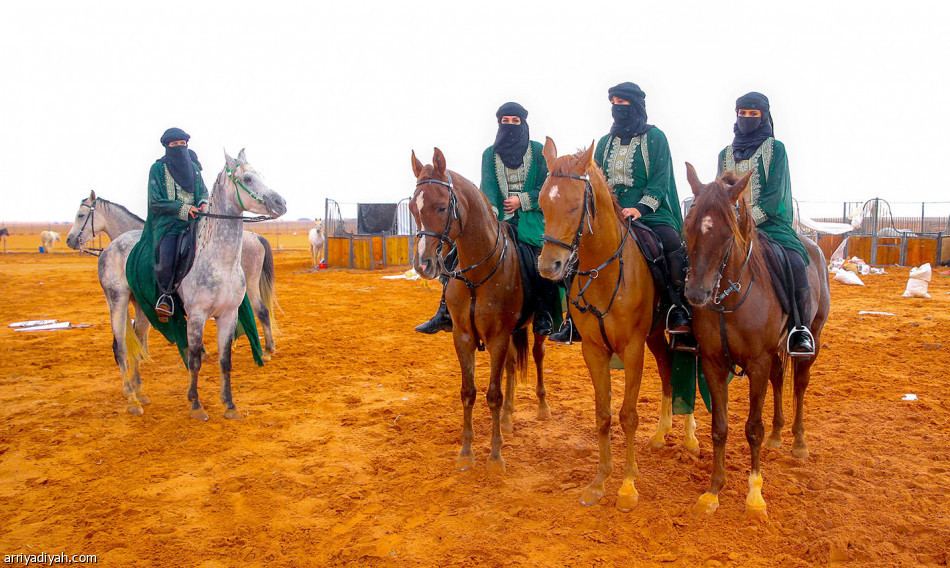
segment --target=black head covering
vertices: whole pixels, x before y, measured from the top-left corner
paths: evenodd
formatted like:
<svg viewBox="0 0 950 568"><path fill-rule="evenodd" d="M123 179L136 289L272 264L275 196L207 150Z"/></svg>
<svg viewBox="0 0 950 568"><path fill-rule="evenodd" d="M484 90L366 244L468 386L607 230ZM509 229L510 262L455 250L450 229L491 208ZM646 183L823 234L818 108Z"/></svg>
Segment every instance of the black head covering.
<svg viewBox="0 0 950 568"><path fill-rule="evenodd" d="M613 104L611 110L614 122L610 130L610 134L621 138L621 143L628 143L632 137L639 136L654 127L646 123L647 115L645 108L645 94L635 83L625 82L608 89L608 99L615 97L628 101L630 105L623 105Z"/></svg>
<svg viewBox="0 0 950 568"><path fill-rule="evenodd" d="M170 128L161 136L161 142L165 149L165 155L161 160L167 167L176 183L185 191L190 193L195 191L195 171L187 145L171 147L167 145L174 141L181 140L189 141L190 136L179 128Z"/></svg>
<svg viewBox="0 0 950 568"><path fill-rule="evenodd" d="M750 92L738 98L736 102L736 112L741 109L755 109L761 111L763 117L738 117L734 126L734 140L732 144L735 159L740 161L750 158L766 139L773 136L773 123L771 115L769 102L766 96L757 92Z"/></svg>
<svg viewBox="0 0 950 568"><path fill-rule="evenodd" d="M513 102L507 102L500 107L496 113L496 117L499 123L498 130L493 148L507 168L517 168L521 166L529 143L529 128L526 120L528 113L520 104ZM521 124L517 125L511 124L501 124L502 116L518 116L521 120Z"/></svg>

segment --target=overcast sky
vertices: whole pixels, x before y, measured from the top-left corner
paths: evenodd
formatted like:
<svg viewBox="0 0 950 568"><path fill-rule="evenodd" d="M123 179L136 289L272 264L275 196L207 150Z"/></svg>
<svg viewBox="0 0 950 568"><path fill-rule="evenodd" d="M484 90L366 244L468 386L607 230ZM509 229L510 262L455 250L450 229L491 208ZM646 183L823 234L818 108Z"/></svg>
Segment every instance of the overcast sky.
<svg viewBox="0 0 950 568"><path fill-rule="evenodd" d="M233 155L246 146L248 159L289 203L286 219L323 216L325 197L342 202L395 202L412 194L411 149L427 164L436 145L444 151L449 167L478 184L481 152L495 139L497 106L512 99L526 106L532 139L554 138L562 154L587 145L608 131L611 121L606 88L623 81L637 82L645 92L649 121L664 130L670 142L680 198L688 196L684 161L694 163L703 181L713 178L717 153L731 141L735 98L754 89L770 97L776 136L787 146L794 194L800 201L856 201L878 196L894 201L950 201L942 167L950 154L948 95L950 2L604 2L428 1L248 2L191 2L18 2L5 4L0 26L0 170L4 176L0 221L69 221L90 189L145 216L147 169L164 151L158 140L165 129L175 125L190 133L209 185L223 164L223 148Z"/></svg>

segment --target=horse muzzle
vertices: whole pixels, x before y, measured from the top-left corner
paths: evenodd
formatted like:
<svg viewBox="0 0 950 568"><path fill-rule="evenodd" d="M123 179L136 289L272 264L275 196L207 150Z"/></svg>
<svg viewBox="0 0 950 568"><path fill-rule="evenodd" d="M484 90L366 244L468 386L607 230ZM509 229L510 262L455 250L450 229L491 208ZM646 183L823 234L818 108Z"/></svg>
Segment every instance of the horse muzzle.
<svg viewBox="0 0 950 568"><path fill-rule="evenodd" d="M265 197L265 204L271 216L275 218L279 217L285 214L287 210L286 203L283 197L275 194Z"/></svg>
<svg viewBox="0 0 950 568"><path fill-rule="evenodd" d="M540 275L545 278L556 281L563 279L566 275L568 266L567 259L569 255L555 253L557 254L545 254L545 251L549 249L546 246L542 248L542 252L538 259L538 270Z"/></svg>
<svg viewBox="0 0 950 568"><path fill-rule="evenodd" d="M69 248L75 250L79 250L82 244L79 240L77 236L71 234L66 237L66 243Z"/></svg>
<svg viewBox="0 0 950 568"><path fill-rule="evenodd" d="M430 280L436 279L440 274L441 271L438 262L436 262L434 258L421 258L417 257L414 261L413 266L416 272L423 278Z"/></svg>
<svg viewBox="0 0 950 568"><path fill-rule="evenodd" d="M687 283L685 290L686 299L695 307L703 307L709 304L712 299L712 288L707 288L705 289L700 286L692 286Z"/></svg>

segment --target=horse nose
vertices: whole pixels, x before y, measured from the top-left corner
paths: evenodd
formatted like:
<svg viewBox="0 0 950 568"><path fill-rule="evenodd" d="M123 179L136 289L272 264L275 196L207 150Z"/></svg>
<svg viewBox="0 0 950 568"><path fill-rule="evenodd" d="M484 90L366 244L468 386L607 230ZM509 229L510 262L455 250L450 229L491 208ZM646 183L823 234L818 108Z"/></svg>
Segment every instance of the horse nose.
<svg viewBox="0 0 950 568"><path fill-rule="evenodd" d="M711 292L709 289L704 289L699 286L686 286L685 293L687 299L693 306L700 306L707 302Z"/></svg>
<svg viewBox="0 0 950 568"><path fill-rule="evenodd" d="M77 237L72 235L68 235L66 241L67 246L72 249L76 249L77 247L77 243L78 239Z"/></svg>
<svg viewBox="0 0 950 568"><path fill-rule="evenodd" d="M285 199L279 195L275 195L274 202L271 209L276 216L281 216L286 213L287 209Z"/></svg>

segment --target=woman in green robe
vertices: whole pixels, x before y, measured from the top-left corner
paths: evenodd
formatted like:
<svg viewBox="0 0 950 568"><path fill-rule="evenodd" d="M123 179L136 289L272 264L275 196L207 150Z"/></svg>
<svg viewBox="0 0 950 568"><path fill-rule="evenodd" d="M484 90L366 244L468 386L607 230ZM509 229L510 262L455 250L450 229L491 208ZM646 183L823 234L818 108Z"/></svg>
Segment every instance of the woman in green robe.
<svg viewBox="0 0 950 568"><path fill-rule="evenodd" d="M538 202L540 190L547 176L547 167L542 153L543 147L540 143L529 139L529 129L526 120L528 112L519 103L509 102L502 105L495 114L499 127L494 144L483 151L480 190L486 195L499 221L506 221L515 227L520 247L528 247L525 256L533 256L535 266L543 244L544 218ZM537 335L549 335L556 320L560 320L560 297L558 284L537 276L529 284L537 302L533 330ZM452 330L451 318L445 305L443 288L443 297L435 317L414 329L423 333L434 333ZM453 270L457 259L453 253L446 258L446 268Z"/></svg>
<svg viewBox="0 0 950 568"><path fill-rule="evenodd" d="M682 216L671 163L670 149L665 134L658 128L647 123L644 92L635 83L625 82L610 88L608 92L614 122L609 133L598 141L593 159L602 169L608 184L616 195L625 217L640 221L651 228L660 238L672 281L666 295L673 308L669 316L669 332L676 334L689 334L691 330L688 303L683 295L687 265L685 248L681 242ZM566 327L550 337L555 341L567 341L570 331Z"/></svg>
<svg viewBox="0 0 950 568"><path fill-rule="evenodd" d="M784 144L774 138L769 101L765 95L751 91L736 100L737 119L734 128L734 141L720 152L718 159L718 172L732 171L741 176L752 170L749 184L748 201L755 226L785 249L793 272L796 302L800 313L809 313L810 291L806 267L809 261L805 248L793 228L793 205L787 156ZM790 353L810 354L814 352L814 341L806 321L799 321L791 332Z"/></svg>

